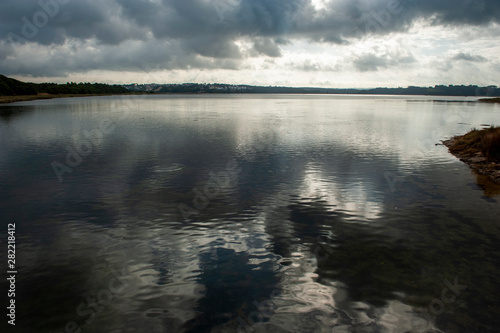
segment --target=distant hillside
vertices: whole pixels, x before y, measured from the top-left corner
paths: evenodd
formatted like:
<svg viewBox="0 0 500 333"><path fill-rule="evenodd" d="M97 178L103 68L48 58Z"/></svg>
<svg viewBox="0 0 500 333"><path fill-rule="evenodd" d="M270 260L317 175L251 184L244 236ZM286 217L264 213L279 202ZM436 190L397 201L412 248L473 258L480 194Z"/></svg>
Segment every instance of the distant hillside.
<svg viewBox="0 0 500 333"><path fill-rule="evenodd" d="M30 83L26 83L7 77L3 75L0 75L0 96L4 96L27 95L36 95L37 91L34 84Z"/></svg>
<svg viewBox="0 0 500 333"><path fill-rule="evenodd" d="M291 87L265 86L238 85L222 84L217 83L211 84L190 83L178 84L143 84L111 85L99 83L81 83L69 82L65 84L47 83L36 84L23 82L0 75L0 96L36 95L42 93L57 95L108 94L124 94L134 92L161 93L193 94L204 93L257 93L264 94L268 93L277 94L357 94L384 95L422 95L445 96L467 96L490 97L500 97L500 89L496 86L481 87L476 85L436 85L432 87L421 87L411 86L404 88L389 88L385 87L370 89L346 89L303 87L299 88Z"/></svg>
<svg viewBox="0 0 500 333"><path fill-rule="evenodd" d="M1 75L0 76L0 96L36 95L40 93L44 93L56 95L65 94L79 95L82 94L117 94L130 93L130 91L123 87L118 85L112 85L97 83L75 83L73 82L64 84L48 83L34 84L36 83L26 83Z"/></svg>
<svg viewBox="0 0 500 333"><path fill-rule="evenodd" d="M283 93L302 94L360 94L383 95L424 95L447 96L477 96L479 97L500 96L500 89L496 86L480 87L476 85L437 85L433 87L420 87L412 86L405 88L388 88L360 89L312 88L304 87L300 88L290 87L240 85L220 84L211 84L186 83L182 84L132 84L123 86L131 91L140 92L167 93L241 93L268 93L279 94Z"/></svg>
<svg viewBox="0 0 500 333"><path fill-rule="evenodd" d="M62 84L48 83L36 84L36 88L38 92L42 93L55 94L117 94L130 93L130 91L121 86L117 85L111 85L99 83L76 83L72 82L70 83Z"/></svg>

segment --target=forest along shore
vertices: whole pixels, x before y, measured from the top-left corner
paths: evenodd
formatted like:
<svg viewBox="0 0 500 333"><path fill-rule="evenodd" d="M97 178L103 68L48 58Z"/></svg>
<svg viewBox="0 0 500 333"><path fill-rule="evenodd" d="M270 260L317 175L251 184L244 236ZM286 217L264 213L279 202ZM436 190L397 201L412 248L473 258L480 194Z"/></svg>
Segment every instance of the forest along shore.
<svg viewBox="0 0 500 333"><path fill-rule="evenodd" d="M25 101L39 100L59 98L78 97L102 96L107 95L108 94L61 94L57 95L45 94L39 94L37 95L27 95L5 96L0 96L0 104L11 103Z"/></svg>
<svg viewBox="0 0 500 333"><path fill-rule="evenodd" d="M28 83L4 76L0 74L0 103L7 103L45 99L69 97L77 97L126 94L134 94L130 90L118 85L112 85L97 83L81 83L69 82L65 84L47 83Z"/></svg>
<svg viewBox="0 0 500 333"><path fill-rule="evenodd" d="M452 154L471 167L476 173L487 176L494 182L500 184L500 127L491 127L480 130L474 129L464 135L451 138L451 139L442 141Z"/></svg>

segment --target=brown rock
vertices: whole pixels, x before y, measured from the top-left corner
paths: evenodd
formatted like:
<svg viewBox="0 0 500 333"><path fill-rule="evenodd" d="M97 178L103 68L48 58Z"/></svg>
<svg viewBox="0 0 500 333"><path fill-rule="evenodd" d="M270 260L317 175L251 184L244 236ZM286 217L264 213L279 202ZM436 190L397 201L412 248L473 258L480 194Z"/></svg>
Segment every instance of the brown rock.
<svg viewBox="0 0 500 333"><path fill-rule="evenodd" d="M468 159L469 162L474 163L479 163L486 162L487 160L487 158L483 157L475 156L477 157L472 157Z"/></svg>

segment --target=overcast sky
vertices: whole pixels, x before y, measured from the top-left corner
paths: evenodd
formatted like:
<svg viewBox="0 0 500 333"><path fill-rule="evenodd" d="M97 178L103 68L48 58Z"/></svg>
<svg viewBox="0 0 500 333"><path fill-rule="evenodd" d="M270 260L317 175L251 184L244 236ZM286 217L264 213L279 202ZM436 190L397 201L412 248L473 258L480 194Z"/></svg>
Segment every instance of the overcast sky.
<svg viewBox="0 0 500 333"><path fill-rule="evenodd" d="M98 0L0 0L0 74L35 82L97 81L111 83L156 83L211 82L268 85L341 87L362 87L455 84L497 85L500 77L500 0Z"/></svg>

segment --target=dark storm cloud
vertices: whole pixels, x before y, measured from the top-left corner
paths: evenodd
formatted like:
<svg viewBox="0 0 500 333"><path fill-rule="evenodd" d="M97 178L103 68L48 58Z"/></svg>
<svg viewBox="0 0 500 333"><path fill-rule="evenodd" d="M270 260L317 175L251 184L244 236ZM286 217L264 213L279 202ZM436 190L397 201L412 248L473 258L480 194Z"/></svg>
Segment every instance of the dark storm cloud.
<svg viewBox="0 0 500 333"><path fill-rule="evenodd" d="M107 0L103 1L77 0L7 0L0 3L0 36L5 39L10 32L23 37L23 28L28 20L37 28L38 33L29 39L43 44L60 43L66 38L95 38L104 43L116 44L128 39L145 39L148 31L152 32L156 38L176 38L187 39L210 35L224 38L240 36L307 36L311 38L335 41L357 34L381 33L404 29L415 20L421 18L431 19L434 24L462 24L481 25L500 21L500 1L486 0L419 0L335 0L330 2L327 8L316 11L309 0L168 0L158 1L136 0Z"/></svg>
<svg viewBox="0 0 500 333"><path fill-rule="evenodd" d="M256 38L254 41L254 50L259 54L268 55L266 56L273 57L280 57L281 55L281 51L279 47L276 43L271 40L267 38Z"/></svg>
<svg viewBox="0 0 500 333"><path fill-rule="evenodd" d="M45 76L49 74L55 76L66 76L68 69L77 72L85 72L98 68L102 68L102 64L106 64L104 69L118 71L127 71L152 72L167 68L172 70L197 68L214 69L220 68L233 70L238 68L238 63L235 59L199 57L194 54L185 53L183 45L175 41L168 43L159 43L154 40L144 42L125 42L122 48L118 49L114 46L104 46L97 49L82 48L71 56L65 50L36 56L26 53L19 55L17 61L9 63L0 73L7 75ZM74 48L78 48L77 44Z"/></svg>
<svg viewBox="0 0 500 333"><path fill-rule="evenodd" d="M116 57L97 57L81 65L74 61L65 61L67 68L58 67L63 71L95 69L124 68L133 69L145 61L134 57L141 53L124 47L129 41L139 41L149 48L152 40L162 45L166 42L176 44L170 48L161 47L153 48L145 52L144 59L162 59L155 64L168 68L211 66L218 64L219 60L228 59L233 67L236 60L258 54L274 57L281 56L280 46L301 37L319 42L343 44L357 38L407 30L416 20L425 19L433 25L462 25L485 26L493 22L500 23L500 0L335 0L328 2L325 8L317 10L310 0L107 0L100 1L82 0L3 0L0 4L0 45L15 42L57 46L76 40L84 42L93 41L101 53L122 52L129 54ZM354 60L358 70L369 70L384 67L384 59L377 59L373 56L364 56ZM22 64L9 64L10 69L6 68L5 60L10 51L1 50L0 55L0 72L13 72L13 67L22 68ZM252 41L253 48L245 55L235 41L242 38ZM193 61L189 66L185 64L186 60ZM120 65L110 61L121 61ZM211 62L202 58L212 58Z"/></svg>
<svg viewBox="0 0 500 333"><path fill-rule="evenodd" d="M7 0L0 3L0 36L10 41L21 39L46 45L64 43L67 38L85 39L94 38L103 43L116 44L128 39L144 38L145 32L137 26L133 26L120 15L120 6L112 1L102 1L98 2L89 0L58 0L35 1L25 0Z"/></svg>
<svg viewBox="0 0 500 333"><path fill-rule="evenodd" d="M432 15L434 24L457 25L486 25L492 22L498 23L500 20L499 14L500 10L500 2L496 0L472 0L444 1L430 0L416 1L409 3L408 7L409 11L414 12L416 16L423 16Z"/></svg>

